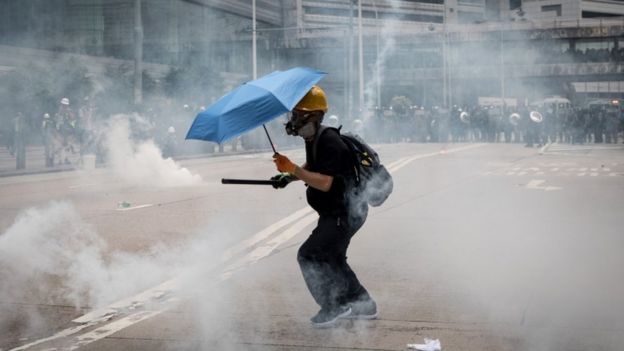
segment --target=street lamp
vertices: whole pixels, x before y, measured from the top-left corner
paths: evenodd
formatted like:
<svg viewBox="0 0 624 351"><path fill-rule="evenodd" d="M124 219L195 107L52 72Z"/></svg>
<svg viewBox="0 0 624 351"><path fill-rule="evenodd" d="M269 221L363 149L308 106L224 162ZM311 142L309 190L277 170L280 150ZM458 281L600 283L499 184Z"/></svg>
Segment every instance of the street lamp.
<svg viewBox="0 0 624 351"><path fill-rule="evenodd" d="M363 48L362 17L362 0L358 0L358 78L359 82L358 91L359 95L358 97L359 107L359 111L363 111L364 101L364 88L363 65Z"/></svg>
<svg viewBox="0 0 624 351"><path fill-rule="evenodd" d="M256 18L256 0L252 0L252 68L252 79L257 79L257 41Z"/></svg>
<svg viewBox="0 0 624 351"><path fill-rule="evenodd" d="M380 41L379 24L378 11L375 0L373 0L373 4L375 15L376 39L376 78L375 76L376 82L376 106L380 108L381 106L380 88L381 84L380 77L380 69L381 65L379 55L380 55L379 48Z"/></svg>
<svg viewBox="0 0 624 351"><path fill-rule="evenodd" d="M135 50L134 65L134 102L138 107L142 102L142 72L143 50L143 29L141 11L141 0L135 0L134 5L134 46Z"/></svg>

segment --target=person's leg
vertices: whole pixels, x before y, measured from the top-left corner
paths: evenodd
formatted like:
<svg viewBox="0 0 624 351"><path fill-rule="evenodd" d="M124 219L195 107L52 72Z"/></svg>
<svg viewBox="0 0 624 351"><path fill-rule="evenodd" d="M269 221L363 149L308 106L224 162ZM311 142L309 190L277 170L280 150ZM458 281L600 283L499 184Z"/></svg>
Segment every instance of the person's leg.
<svg viewBox="0 0 624 351"><path fill-rule="evenodd" d="M351 239L364 223L367 214L363 212L363 215L350 218L348 223L347 232L347 237L350 238L346 242L340 257L340 263L339 267L342 278L346 282L344 291L341 291L341 297L339 301L343 305L347 305L352 308L352 313L344 318L374 319L377 315L377 307L375 302L361 283L347 262L346 252Z"/></svg>
<svg viewBox="0 0 624 351"><path fill-rule="evenodd" d="M310 236L298 250L298 261L306 284L313 298L321 308L318 314L311 319L312 323L316 326L331 326L339 318L351 312L349 306L341 304L342 298L348 289L349 280L345 276L344 268L345 260L344 254L348 243L348 233L343 230L337 217L329 217L321 216L316 227Z"/></svg>
<svg viewBox="0 0 624 351"><path fill-rule="evenodd" d="M303 243L298 252L298 261L306 284L316 302L323 308L327 309L331 309L339 306L338 299L341 291L346 289L342 268L344 257L348 243L348 234L339 225L337 217L329 217L321 216L316 227L308 239Z"/></svg>

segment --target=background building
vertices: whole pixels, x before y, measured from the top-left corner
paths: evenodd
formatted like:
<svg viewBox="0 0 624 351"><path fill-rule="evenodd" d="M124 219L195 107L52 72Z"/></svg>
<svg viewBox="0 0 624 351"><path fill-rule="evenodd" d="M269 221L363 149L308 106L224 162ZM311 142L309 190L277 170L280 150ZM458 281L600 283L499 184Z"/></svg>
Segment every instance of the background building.
<svg viewBox="0 0 624 351"><path fill-rule="evenodd" d="M351 116L380 105L388 106L393 96L404 95L418 106L475 104L483 96L510 97L520 100L531 100L547 95L565 95L580 101L589 97L624 97L624 3L613 0L367 0L308 0L286 1L257 0L258 70L260 74L297 65L308 65L330 72L323 85L331 92L332 104L338 113ZM104 72L104 67L126 62L131 65L134 54L134 0L2 0L0 4L0 71L34 60L44 61L51 55L79 55L93 71ZM144 39L143 54L147 72L158 78L167 73L167 68L203 65L220 73L224 90L252 77L252 0L143 0L142 11ZM362 45L358 38L359 16L361 4Z"/></svg>

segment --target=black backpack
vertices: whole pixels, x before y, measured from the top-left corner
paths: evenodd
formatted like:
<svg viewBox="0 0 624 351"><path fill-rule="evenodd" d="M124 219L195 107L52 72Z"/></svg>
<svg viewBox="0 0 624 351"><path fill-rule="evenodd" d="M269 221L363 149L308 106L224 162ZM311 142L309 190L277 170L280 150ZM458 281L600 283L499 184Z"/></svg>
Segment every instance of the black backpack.
<svg viewBox="0 0 624 351"><path fill-rule="evenodd" d="M374 207L381 206L392 192L393 188L393 181L392 177L385 167L381 163L378 154L357 134L348 133L340 134L340 128L334 128L325 126L321 126L314 141L313 148L313 159L316 161L317 145L321 135L326 129L333 129L337 131L343 141L349 148L353 156L354 169L355 173L356 196L360 196L370 205Z"/></svg>

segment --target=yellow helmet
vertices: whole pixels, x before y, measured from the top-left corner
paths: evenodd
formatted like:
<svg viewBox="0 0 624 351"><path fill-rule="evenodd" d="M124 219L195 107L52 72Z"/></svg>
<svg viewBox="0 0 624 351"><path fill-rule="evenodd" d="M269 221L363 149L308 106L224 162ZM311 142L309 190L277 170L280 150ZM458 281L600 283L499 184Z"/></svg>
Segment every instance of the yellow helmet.
<svg viewBox="0 0 624 351"><path fill-rule="evenodd" d="M326 113L328 110L328 106L326 96L323 90L319 86L314 85L310 90L297 104L294 109L305 111L322 111Z"/></svg>

